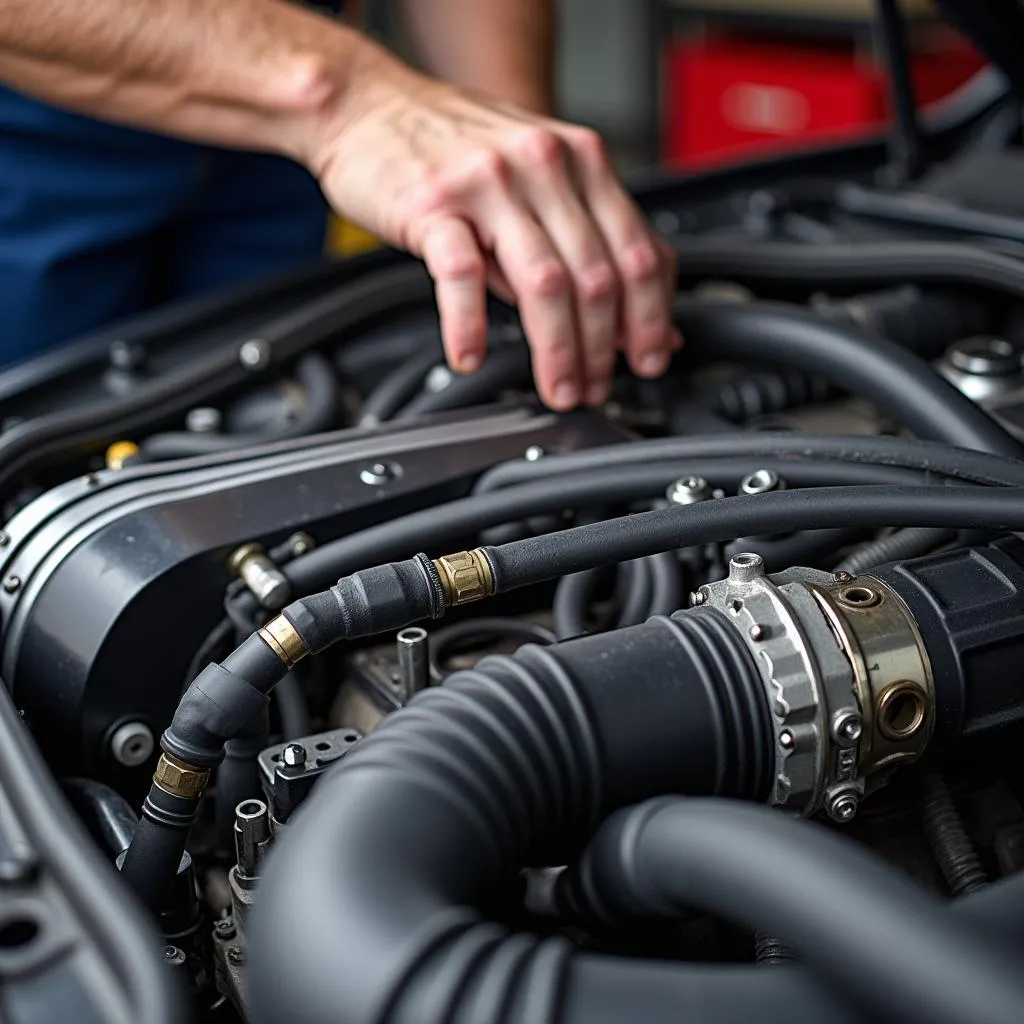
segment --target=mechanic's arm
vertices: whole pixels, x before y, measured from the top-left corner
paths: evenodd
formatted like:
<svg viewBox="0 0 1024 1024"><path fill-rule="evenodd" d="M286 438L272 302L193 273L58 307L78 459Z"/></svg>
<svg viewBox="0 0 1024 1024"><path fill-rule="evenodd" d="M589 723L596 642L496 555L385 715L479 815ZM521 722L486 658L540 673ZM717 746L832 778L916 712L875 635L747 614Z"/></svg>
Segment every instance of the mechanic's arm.
<svg viewBox="0 0 1024 1024"><path fill-rule="evenodd" d="M554 110L554 82L555 0L404 0L403 11L429 71L450 82L484 92L537 113L552 114Z"/></svg>
<svg viewBox="0 0 1024 1024"><path fill-rule="evenodd" d="M558 409L601 399L607 391L616 348L624 349L637 373L660 374L678 340L669 320L672 259L618 184L599 139L592 132L541 118L425 78L344 24L278 0L0 0L0 80L52 103L104 118L216 144L281 152L309 166L338 212L424 259L435 279L448 359L466 373L480 365L486 341L486 284L517 301L534 354L535 375L543 398Z"/></svg>

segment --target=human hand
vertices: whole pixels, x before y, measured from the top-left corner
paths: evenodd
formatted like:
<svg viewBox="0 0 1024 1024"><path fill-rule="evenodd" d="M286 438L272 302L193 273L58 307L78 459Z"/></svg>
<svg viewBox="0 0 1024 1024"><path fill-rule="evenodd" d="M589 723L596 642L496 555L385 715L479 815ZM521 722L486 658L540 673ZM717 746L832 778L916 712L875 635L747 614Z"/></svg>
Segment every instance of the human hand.
<svg viewBox="0 0 1024 1024"><path fill-rule="evenodd" d="M342 111L324 124L309 163L335 209L381 237L423 258L435 282L446 353L453 370L472 373L486 354L486 287L518 306L532 352L535 378L540 395L551 408L566 410L583 402L596 405L607 399L617 351L624 351L634 372L647 378L662 375L681 340L669 317L675 281L675 257L670 247L654 233L615 177L600 137L594 132L527 113L420 76L380 50L368 46L364 59L352 67Z"/></svg>

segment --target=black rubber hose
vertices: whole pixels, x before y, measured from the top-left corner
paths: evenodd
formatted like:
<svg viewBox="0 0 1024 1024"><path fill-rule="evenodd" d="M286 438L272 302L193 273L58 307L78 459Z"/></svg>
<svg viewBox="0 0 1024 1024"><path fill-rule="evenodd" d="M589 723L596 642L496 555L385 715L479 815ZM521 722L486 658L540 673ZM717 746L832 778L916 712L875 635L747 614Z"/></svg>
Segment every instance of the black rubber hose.
<svg viewBox="0 0 1024 1024"><path fill-rule="evenodd" d="M557 641L556 635L545 627L523 620L509 618L481 617L454 623L431 632L429 641L431 670L431 677L436 681L442 680L448 673L444 666L447 659L467 648L508 640L522 644L531 643L549 646Z"/></svg>
<svg viewBox="0 0 1024 1024"><path fill-rule="evenodd" d="M441 391L424 393L416 398L401 410L396 419L402 421L431 413L474 406L493 401L504 391L531 385L531 363L529 347L524 343L509 342L496 345L489 353L480 369L471 375L453 375L451 383Z"/></svg>
<svg viewBox="0 0 1024 1024"><path fill-rule="evenodd" d="M807 458L820 464L832 459L845 464L897 467L988 485L1024 486L1024 463L1015 457L1007 458L907 438L852 436L814 436L798 433L773 433L705 435L692 438L667 438L593 449L578 453L549 455L532 463L522 459L499 464L481 476L473 492L480 494L542 478L561 476L570 473L656 462L723 459L745 460L749 473L751 460L757 460L757 468L772 468L789 478ZM791 480L800 487L800 479Z"/></svg>
<svg viewBox="0 0 1024 1024"><path fill-rule="evenodd" d="M782 285L805 285L816 292L843 289L861 291L874 287L908 284L968 287L1000 292L1017 299L1024 299L1024 268L1018 260L967 244L948 242L893 241L809 246L800 244L759 240L755 246L747 239L680 236L676 241L680 278L723 278L754 288Z"/></svg>
<svg viewBox="0 0 1024 1024"><path fill-rule="evenodd" d="M802 307L776 303L712 303L685 298L675 303L675 316L687 340L688 350L713 354L718 359L764 359L768 352L774 363L822 376L841 389L867 399L920 438L943 441L956 446L1019 458L1024 451L1020 443L979 407L915 355L856 326L830 321Z"/></svg>
<svg viewBox="0 0 1024 1024"><path fill-rule="evenodd" d="M224 745L224 758L217 770L215 793L216 844L218 855L223 859L233 859L235 848L234 828L236 815L235 810L240 803L262 797L261 775L258 760L259 755L269 744L269 730L264 712L262 723L249 735L228 740Z"/></svg>
<svg viewBox="0 0 1024 1024"><path fill-rule="evenodd" d="M311 734L312 730L310 711L299 679L294 672L289 672L274 688L273 695L279 718L283 741L294 740Z"/></svg>
<svg viewBox="0 0 1024 1024"><path fill-rule="evenodd" d="M335 423L338 412L338 389L332 366L325 357L317 353L309 353L300 359L295 368L294 375L304 394L304 409L291 423L275 431L258 434L206 434L183 431L155 434L143 440L140 447L145 458L156 460L185 458L219 453L249 446L301 437L329 430Z"/></svg>
<svg viewBox="0 0 1024 1024"><path fill-rule="evenodd" d="M303 1024L336 1020L341 1006L348 1024L417 1021L445 1024L471 1020L532 1024L560 1021L571 962L568 944L509 932L484 920L477 908L509 874L527 863L561 863L611 809L664 790L764 798L771 775L771 729L767 704L756 667L742 642L718 614L700 610L674 619L659 618L611 636L587 637L549 648L525 647L512 656L494 656L415 697L408 707L396 711L322 779L269 860L249 926L252 1006L255 1024L285 1019ZM303 919L309 927L287 931L283 923Z"/></svg>
<svg viewBox="0 0 1024 1024"><path fill-rule="evenodd" d="M611 915L671 916L696 907L751 927L773 931L796 949L803 961L844 991L851 1000L886 1019L925 1024L1017 1024L1024 1006L1024 979L1018 957L991 936L983 936L946 913L942 901L871 853L820 827L767 809L723 800L690 800L666 797L618 813L603 825L577 865L564 874L558 884L570 898L575 888L586 894L586 905L604 907Z"/></svg>
<svg viewBox="0 0 1024 1024"><path fill-rule="evenodd" d="M568 501L577 507L654 497L663 493L669 482L694 472L731 489L751 470L749 461L725 458L705 461L694 459L683 464L657 463L600 468L556 480L544 479L512 489L476 495L402 517L322 545L281 568L296 593L307 593L327 586L337 578L374 562L384 561L420 547L436 549L502 523L563 511ZM809 461L788 463L785 469L791 485L848 482L860 484L890 482L894 486L922 480L919 475L892 467L870 467L854 464Z"/></svg>
<svg viewBox="0 0 1024 1024"><path fill-rule="evenodd" d="M957 898L979 890L987 885L988 879L947 786L938 774L928 774L922 778L916 808L925 840L951 894Z"/></svg>
<svg viewBox="0 0 1024 1024"><path fill-rule="evenodd" d="M444 353L438 341L438 329L434 327L423 333L424 349L403 362L382 381L367 397L362 406L359 426L372 426L389 420L421 390L425 379L433 367L444 363Z"/></svg>
<svg viewBox="0 0 1024 1024"><path fill-rule="evenodd" d="M896 531L884 537L870 541L859 547L845 558L835 567L835 572L844 571L856 576L872 568L889 562L922 556L952 541L956 535L954 531L925 527L911 527Z"/></svg>
<svg viewBox="0 0 1024 1024"><path fill-rule="evenodd" d="M817 565L819 560L834 555L835 551L863 537L866 531L859 529L840 528L825 530L807 530L783 536L757 537L743 537L725 544L723 548L723 558L729 559L736 554L748 552L760 555L769 571L780 570L794 566Z"/></svg>
<svg viewBox="0 0 1024 1024"><path fill-rule="evenodd" d="M717 414L734 423L742 423L755 418L782 412L792 408L823 401L834 396L835 390L825 379L794 370L767 370L746 374L728 382L700 401Z"/></svg>
<svg viewBox="0 0 1024 1024"><path fill-rule="evenodd" d="M778 938L765 932L757 931L755 935L754 950L756 963L763 965L777 965L795 962L797 958L793 950Z"/></svg>
<svg viewBox="0 0 1024 1024"><path fill-rule="evenodd" d="M726 540L756 531L770 533L838 527L881 528L887 526L925 525L957 529L972 528L1012 531L1024 528L1024 488L909 487L842 487L783 491L751 496L738 496L682 507L665 508L482 549L491 564L497 594L603 565L694 545Z"/></svg>
<svg viewBox="0 0 1024 1024"><path fill-rule="evenodd" d="M638 559L625 563L619 567L619 577L622 588L622 594L617 621L619 627L631 626L642 622L649 617L652 592L651 573L647 559Z"/></svg>
<svg viewBox="0 0 1024 1024"><path fill-rule="evenodd" d="M553 614L556 634L559 640L563 640L582 635L589 631L587 616L590 603L604 573L601 567L564 576L559 582L556 588L553 603Z"/></svg>
<svg viewBox="0 0 1024 1024"><path fill-rule="evenodd" d="M674 552L662 552L647 559L651 577L651 598L647 612L648 616L663 615L670 615L684 606L684 598L681 575L681 567Z"/></svg>
<svg viewBox="0 0 1024 1024"><path fill-rule="evenodd" d="M105 850L114 858L129 846L138 823L138 815L124 797L106 784L88 778L66 778L61 780L61 786L69 801L91 832L102 844Z"/></svg>

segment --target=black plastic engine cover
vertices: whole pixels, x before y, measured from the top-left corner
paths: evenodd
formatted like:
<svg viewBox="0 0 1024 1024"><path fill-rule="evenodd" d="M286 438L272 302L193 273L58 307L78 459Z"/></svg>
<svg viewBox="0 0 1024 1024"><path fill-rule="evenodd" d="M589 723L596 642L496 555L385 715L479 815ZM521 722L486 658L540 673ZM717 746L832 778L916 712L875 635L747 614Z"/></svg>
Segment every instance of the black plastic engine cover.
<svg viewBox="0 0 1024 1024"><path fill-rule="evenodd" d="M519 457L534 444L548 451L571 451L626 439L619 429L588 411L562 416L520 407L439 416L414 427L388 426L369 431L347 431L236 454L93 474L52 490L28 506L9 524L0 561L3 676L55 773L78 772L128 783L123 772L145 775L146 768L123 769L104 753L111 731L126 721L143 721L158 735L173 713L191 658L222 614L223 593L230 580L225 558L242 543L259 540L270 548L300 529L321 543L393 517L467 494L478 474L498 462ZM396 477L376 487L360 480L361 470L378 461L394 465Z"/></svg>

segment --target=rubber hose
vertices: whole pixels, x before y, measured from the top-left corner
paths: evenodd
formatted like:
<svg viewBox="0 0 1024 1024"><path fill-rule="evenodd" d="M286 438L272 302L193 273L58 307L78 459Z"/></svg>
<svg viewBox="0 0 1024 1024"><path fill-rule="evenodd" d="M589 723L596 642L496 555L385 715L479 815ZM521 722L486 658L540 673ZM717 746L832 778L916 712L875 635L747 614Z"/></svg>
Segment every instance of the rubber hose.
<svg viewBox="0 0 1024 1024"><path fill-rule="evenodd" d="M671 481L694 472L733 488L750 470L749 461L724 459L705 462L697 460L683 464L645 464L602 468L555 480L544 479L510 490L476 495L402 517L322 545L281 568L296 593L307 593L324 587L352 571L422 547L436 548L502 523L548 513L562 513L568 500L579 507L659 496ZM861 484L889 481L894 486L921 478L891 467L868 468L854 464L807 462L787 464L788 481L796 487L811 483L852 481Z"/></svg>
<svg viewBox="0 0 1024 1024"><path fill-rule="evenodd" d="M547 646L556 642L557 638L554 633L542 626L518 619L489 617L483 617L458 622L431 632L429 642L432 679L439 681L449 673L443 668L445 660L467 647L511 639L520 643L534 643Z"/></svg>
<svg viewBox="0 0 1024 1024"><path fill-rule="evenodd" d="M235 848L234 828L236 807L242 802L263 796L258 756L269 744L268 729L264 728L257 735L228 740L224 746L224 759L218 768L216 776L215 809L218 854L224 858L233 859Z"/></svg>
<svg viewBox="0 0 1024 1024"><path fill-rule="evenodd" d="M745 374L727 383L703 400L715 413L734 423L741 423L763 416L782 412L792 408L823 401L834 396L835 391L826 379L793 370L767 371Z"/></svg>
<svg viewBox="0 0 1024 1024"><path fill-rule="evenodd" d="M681 568L674 552L662 552L647 559L651 575L652 586L650 604L647 612L648 616L670 615L684 606L684 597L681 576Z"/></svg>
<svg viewBox="0 0 1024 1024"><path fill-rule="evenodd" d="M564 576L560 579L556 588L553 603L553 612L556 635L560 641L586 634L590 630L587 619L590 604L601 579L605 574L602 567Z"/></svg>
<svg viewBox="0 0 1024 1024"><path fill-rule="evenodd" d="M434 366L442 364L445 356L439 344L429 343L426 349L403 362L382 381L367 397L362 406L359 424L363 427L372 426L390 419L421 390L425 379ZM430 342L437 337L437 329L430 329Z"/></svg>
<svg viewBox="0 0 1024 1024"><path fill-rule="evenodd" d="M281 728L282 738L286 742L310 735L312 731L310 711L299 679L294 672L289 672L276 686L273 691L273 697L276 703Z"/></svg>
<svg viewBox="0 0 1024 1024"><path fill-rule="evenodd" d="M660 618L609 636L586 637L549 648L525 647L512 656L491 656L397 710L324 776L270 858L249 923L251 1006L255 1024L286 1020L301 1024L335 1021L342 1006L347 1024L485 1021L526 1024L560 1021L574 963L567 942L508 932L484 920L477 907L511 872L528 863L561 863L609 811L664 790L764 798L771 774L771 729L764 691L750 653L718 613L699 610L674 619ZM300 930L284 927L297 919L309 924Z"/></svg>
<svg viewBox="0 0 1024 1024"><path fill-rule="evenodd" d="M309 353L300 359L295 368L295 379L303 390L305 407L295 419L282 428L267 433L249 434L194 433L185 431L155 434L145 439L140 446L145 458L157 460L184 458L214 454L240 448L301 437L325 431L334 426L337 414L337 383L330 362L319 353Z"/></svg>
<svg viewBox="0 0 1024 1024"><path fill-rule="evenodd" d="M807 530L785 536L755 537L743 537L726 544L723 549L723 555L727 560L736 554L748 552L760 554L769 570L780 570L794 566L816 564L818 560L863 537L864 531L859 529L840 528L827 530Z"/></svg>
<svg viewBox="0 0 1024 1024"><path fill-rule="evenodd" d="M777 468L781 475L790 477L806 458L821 464L833 459L843 464L897 467L988 485L1024 486L1024 463L1015 457L1006 458L908 438L852 436L810 436L796 432L707 435L695 438L668 438L603 447L578 453L549 455L532 463L522 459L499 464L481 476L473 491L479 495L520 483L577 472L675 460L746 460L748 473L750 460L758 460L758 468ZM783 466L770 460L786 460Z"/></svg>
<svg viewBox="0 0 1024 1024"><path fill-rule="evenodd" d="M810 246L799 244L758 240L755 246L747 239L684 237L676 240L680 278L723 278L753 288L768 286L802 284L815 291L846 289L864 291L868 288L908 284L975 287L989 291L996 290L1017 299L1024 299L1024 268L1018 260L968 244L948 242L919 242L847 243Z"/></svg>
<svg viewBox="0 0 1024 1024"><path fill-rule="evenodd" d="M603 825L576 866L564 874L558 884L571 902L575 890L585 894L585 904L603 906L613 916L670 916L696 908L778 935L796 949L802 960L867 1010L911 1024L1017 1024L1024 1006L1024 979L1018 959L1004 945L948 915L942 901L875 855L815 824L733 801L664 797L618 813Z"/></svg>
<svg viewBox="0 0 1024 1024"><path fill-rule="evenodd" d="M596 523L483 549L492 569L497 594L583 570L689 546L726 540L758 530L770 534L839 527L881 528L887 526L924 525L951 528L982 528L1010 531L1024 529L1024 488L906 487L843 487L781 491L751 496L738 496L681 507L672 507Z"/></svg>
<svg viewBox="0 0 1024 1024"><path fill-rule="evenodd" d="M761 965L777 965L795 962L797 958L794 952L786 944L776 937L764 932L755 932L755 941L754 946L756 962Z"/></svg>
<svg viewBox="0 0 1024 1024"><path fill-rule="evenodd" d="M688 351L703 350L718 359L763 359L768 351L774 363L822 376L841 389L870 400L898 423L923 439L939 440L960 447L1013 457L1024 455L1021 444L988 415L918 357L883 338L877 337L855 326L829 321L801 307L777 303L710 303L687 298L675 302L675 316L687 340Z"/></svg>
<svg viewBox="0 0 1024 1024"><path fill-rule="evenodd" d="M988 879L945 782L939 775L929 774L922 779L917 808L922 830L930 851L952 895L958 897L977 891L986 886Z"/></svg>
<svg viewBox="0 0 1024 1024"><path fill-rule="evenodd" d="M949 530L921 527L912 527L896 531L884 537L873 540L859 547L836 566L834 571L844 571L856 576L874 567L894 561L918 557L929 553L953 540L957 534Z"/></svg>
<svg viewBox="0 0 1024 1024"><path fill-rule="evenodd" d="M448 387L438 392L424 393L413 400L396 416L396 420L403 421L431 413L483 404L495 400L503 391L530 386L531 376L530 350L526 344L505 343L494 347L478 371L470 375L454 375Z"/></svg>
<svg viewBox="0 0 1024 1024"><path fill-rule="evenodd" d="M72 805L97 839L101 841L106 851L115 857L130 846L138 820L138 816L127 800L116 791L105 784L92 779L80 778L61 779L61 786Z"/></svg>
<svg viewBox="0 0 1024 1024"><path fill-rule="evenodd" d="M652 589L651 574L647 559L638 559L619 566L619 580L622 587L622 594L616 623L620 627L635 625L644 621L649 617Z"/></svg>

